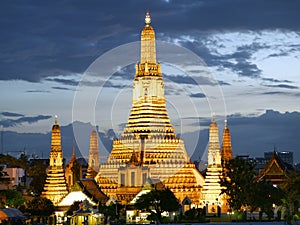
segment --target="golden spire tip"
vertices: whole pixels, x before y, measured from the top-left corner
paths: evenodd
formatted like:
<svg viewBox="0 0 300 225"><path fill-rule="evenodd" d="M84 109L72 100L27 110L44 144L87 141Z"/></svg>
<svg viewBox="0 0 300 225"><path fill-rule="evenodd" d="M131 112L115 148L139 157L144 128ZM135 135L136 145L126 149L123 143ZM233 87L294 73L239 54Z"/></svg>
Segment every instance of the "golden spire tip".
<svg viewBox="0 0 300 225"><path fill-rule="evenodd" d="M58 117L59 116L55 115L55 124L58 124Z"/></svg>
<svg viewBox="0 0 300 225"><path fill-rule="evenodd" d="M151 19L149 11L147 11L146 14L145 21L146 25L150 25L151 21Z"/></svg>
<svg viewBox="0 0 300 225"><path fill-rule="evenodd" d="M215 113L212 113L212 122L215 122Z"/></svg>

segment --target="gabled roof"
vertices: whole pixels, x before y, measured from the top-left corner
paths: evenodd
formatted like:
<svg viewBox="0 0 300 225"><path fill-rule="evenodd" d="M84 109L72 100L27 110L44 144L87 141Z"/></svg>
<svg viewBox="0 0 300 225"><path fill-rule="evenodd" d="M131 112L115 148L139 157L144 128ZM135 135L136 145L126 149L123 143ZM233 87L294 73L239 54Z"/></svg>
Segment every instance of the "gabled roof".
<svg viewBox="0 0 300 225"><path fill-rule="evenodd" d="M152 190L147 189L149 190L142 190L134 197L130 203L131 204L135 204L136 202L140 197L141 196L150 192Z"/></svg>
<svg viewBox="0 0 300 225"><path fill-rule="evenodd" d="M274 185L275 184L282 182L286 177L287 168L285 164L282 160L278 155L276 151L275 150L271 158L268 163L265 167L263 171L261 171L257 177L257 179L258 181L264 178L267 180L271 181Z"/></svg>
<svg viewBox="0 0 300 225"><path fill-rule="evenodd" d="M19 209L13 208L3 208L5 209L0 209L0 221L2 221L2 220L10 218L11 219L22 219L27 218Z"/></svg>
<svg viewBox="0 0 300 225"><path fill-rule="evenodd" d="M108 196L107 196L102 192L100 188L96 182L93 178L85 178L87 179L82 179L79 181L78 182L81 187L82 188L84 193L88 196L94 201L104 203L109 199Z"/></svg>
<svg viewBox="0 0 300 225"><path fill-rule="evenodd" d="M82 201L87 200L90 204L94 205L97 203L91 200L86 194L81 191L74 191L72 192L71 192L63 198L63 200L57 205L60 206L71 206L74 202L78 201Z"/></svg>

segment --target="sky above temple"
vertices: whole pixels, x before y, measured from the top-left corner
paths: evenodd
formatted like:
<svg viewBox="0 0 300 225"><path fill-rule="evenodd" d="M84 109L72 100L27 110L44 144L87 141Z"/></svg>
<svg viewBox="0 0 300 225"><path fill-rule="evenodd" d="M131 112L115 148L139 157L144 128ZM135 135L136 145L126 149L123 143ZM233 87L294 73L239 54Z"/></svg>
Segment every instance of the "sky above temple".
<svg viewBox="0 0 300 225"><path fill-rule="evenodd" d="M300 2L296 0L286 1L270 0L264 1L256 0L148 1L140 0L118 1L76 1L72 0L56 1L20 1L10 0L0 2L0 88L1 92L0 109L0 129L21 132L48 132L54 120L54 115L58 115L60 124L65 125L77 120L98 125L103 131L113 128L118 135L127 121L131 104L131 87L134 76L135 63L139 60L138 49L131 49L137 46L144 23L145 12L149 10L159 47L167 43L163 50L158 49L157 59L161 60L163 73L166 81L165 90L169 115L177 133L193 132L207 127L209 118L215 113L221 127L226 116L230 126L231 120L244 125L241 129L249 129L253 133L260 123L252 119L271 112L278 112L279 116L285 115L287 119L285 131L287 132L293 117L300 112L300 73ZM190 59L201 58L202 65L192 64L187 66L180 57L180 51L188 52ZM96 72L102 78L102 83L95 80L85 80L87 73ZM265 133L267 140L277 128L271 122L266 125L272 128ZM80 95L89 96L95 101L78 100ZM114 72L102 75L103 65ZM268 150L277 144L270 140ZM173 52L178 46L179 52L168 55L168 51ZM287 150L296 150L294 146L286 146ZM289 137L291 142L297 138L294 134ZM300 124L299 119L291 124ZM78 101L81 106L74 109ZM278 118L272 114L273 122ZM104 60L111 60L111 65Z"/></svg>

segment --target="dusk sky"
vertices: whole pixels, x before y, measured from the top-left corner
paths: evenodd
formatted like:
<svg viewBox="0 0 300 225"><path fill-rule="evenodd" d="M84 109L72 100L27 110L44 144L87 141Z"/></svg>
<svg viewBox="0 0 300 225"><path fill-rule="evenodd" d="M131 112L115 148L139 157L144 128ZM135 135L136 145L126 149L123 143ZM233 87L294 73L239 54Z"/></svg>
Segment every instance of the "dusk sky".
<svg viewBox="0 0 300 225"><path fill-rule="evenodd" d="M54 115L58 115L60 125L66 125L78 120L98 125L100 130L105 132L111 128L119 135L128 118L131 105L132 83L134 76L135 63L139 60L138 45L146 11L150 12L157 43L157 59L161 61L165 82L165 90L169 115L177 133L182 135L206 129L212 115L215 114L219 125L221 137L225 117L232 132L232 139L239 143L233 151L243 154L256 154L272 150L274 146L279 146L279 150L294 151L296 161L300 161L300 102L300 1L266 0L224 0L148 1L140 0L118 1L78 1L74 0L54 1L23 1L5 0L0 2L0 88L1 92L0 109L0 129L4 131L43 133L49 132L54 120ZM242 137L241 132L248 129L250 134L257 133L258 138L252 140L247 136ZM95 80L86 79L91 73ZM187 150L191 155L194 150ZM199 58L202 64L196 63ZM83 100L80 95L88 99ZM192 139L188 137L186 142Z"/></svg>

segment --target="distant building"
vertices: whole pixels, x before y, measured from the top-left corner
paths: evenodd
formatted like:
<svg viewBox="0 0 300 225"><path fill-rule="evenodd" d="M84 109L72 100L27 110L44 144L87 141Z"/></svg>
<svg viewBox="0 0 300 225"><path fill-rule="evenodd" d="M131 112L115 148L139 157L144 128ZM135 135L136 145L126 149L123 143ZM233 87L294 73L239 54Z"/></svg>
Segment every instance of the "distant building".
<svg viewBox="0 0 300 225"><path fill-rule="evenodd" d="M293 152L287 151L280 151L282 152L277 152L277 155L281 158L283 162L289 164L293 166L294 164L293 156ZM273 155L273 152L264 152L264 155L265 159L270 160Z"/></svg>
<svg viewBox="0 0 300 225"><path fill-rule="evenodd" d="M4 182L0 184L0 190L14 189L20 185L24 185L25 183L25 170L22 168L5 168L7 167L3 168L3 171L7 173L7 176L4 176L4 178L7 178L7 182Z"/></svg>
<svg viewBox="0 0 300 225"><path fill-rule="evenodd" d="M264 170L265 167L268 163L269 161L270 160L263 157L259 157L253 158L249 157L249 155L238 155L237 158L240 158L253 163L255 164L255 166L254 170L256 174L258 174L263 170Z"/></svg>

